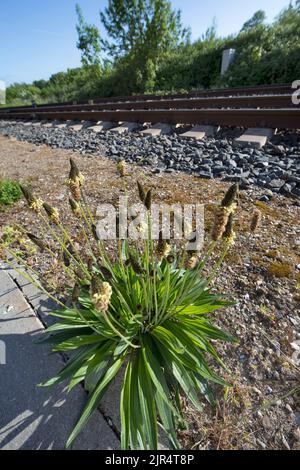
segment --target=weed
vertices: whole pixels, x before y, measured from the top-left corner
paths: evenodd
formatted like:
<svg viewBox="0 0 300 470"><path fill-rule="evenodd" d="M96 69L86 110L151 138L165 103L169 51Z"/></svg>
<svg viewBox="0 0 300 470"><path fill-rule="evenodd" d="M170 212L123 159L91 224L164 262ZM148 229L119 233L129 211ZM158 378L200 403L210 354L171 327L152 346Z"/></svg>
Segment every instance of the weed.
<svg viewBox="0 0 300 470"><path fill-rule="evenodd" d="M9 206L18 201L22 196L22 195L19 183L15 181L7 180L3 180L1 181L0 182L0 209L6 206Z"/></svg>

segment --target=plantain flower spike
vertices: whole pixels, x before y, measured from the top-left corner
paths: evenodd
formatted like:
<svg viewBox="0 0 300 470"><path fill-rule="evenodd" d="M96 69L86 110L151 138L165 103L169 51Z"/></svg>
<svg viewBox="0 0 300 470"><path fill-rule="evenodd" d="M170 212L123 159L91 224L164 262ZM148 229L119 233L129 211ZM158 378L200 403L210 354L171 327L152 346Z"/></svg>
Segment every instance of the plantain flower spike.
<svg viewBox="0 0 300 470"><path fill-rule="evenodd" d="M199 260L199 256L197 252L193 251L188 252L188 256L185 262L185 269L190 270L191 270L195 269L198 264Z"/></svg>
<svg viewBox="0 0 300 470"><path fill-rule="evenodd" d="M175 261L175 256L171 254L167 256L166 259L169 264L173 264Z"/></svg>
<svg viewBox="0 0 300 470"><path fill-rule="evenodd" d="M229 219L230 215L234 213L237 207L236 199L238 195L239 188L240 187L236 184L230 187L217 210L215 217L214 225L212 231L212 240L217 241L221 239L226 229Z"/></svg>
<svg viewBox="0 0 300 470"><path fill-rule="evenodd" d="M251 221L250 225L250 229L251 233L255 233L260 224L262 217L261 211L259 209L255 209L253 212Z"/></svg>
<svg viewBox="0 0 300 470"><path fill-rule="evenodd" d="M80 293L80 288L78 284L76 282L75 284L72 291L71 298L71 299L73 303L77 303Z"/></svg>
<svg viewBox="0 0 300 470"><path fill-rule="evenodd" d="M79 170L75 162L71 157L70 160L70 166L71 166L69 175L69 179L75 182L79 183L80 186L82 186L84 182L84 177L82 173Z"/></svg>
<svg viewBox="0 0 300 470"><path fill-rule="evenodd" d="M5 252L4 248L0 246L0 259L1 261L5 261L7 257Z"/></svg>
<svg viewBox="0 0 300 470"><path fill-rule="evenodd" d="M80 218L81 214L81 210L79 205L78 202L71 198L69 198L69 203L72 211L75 217Z"/></svg>
<svg viewBox="0 0 300 470"><path fill-rule="evenodd" d="M59 225L60 221L59 214L58 210L55 208L46 203L44 203L43 206L51 222L52 222L56 225Z"/></svg>
<svg viewBox="0 0 300 470"><path fill-rule="evenodd" d="M43 208L43 201L39 198L35 198L29 188L25 186L20 184L20 188L22 192L24 197L26 200L30 209L36 213L40 213L42 208Z"/></svg>
<svg viewBox="0 0 300 470"><path fill-rule="evenodd" d="M142 203L146 202L145 201L146 195L146 193L142 185L138 180L137 182L139 194L139 197Z"/></svg>
<svg viewBox="0 0 300 470"><path fill-rule="evenodd" d="M159 237L156 252L159 262L160 261L163 259L168 257L171 251L171 247L169 243L165 240L162 237L162 233L160 230Z"/></svg>
<svg viewBox="0 0 300 470"><path fill-rule="evenodd" d="M233 204L234 204L238 195L239 189L239 185L237 184L235 184L230 187L222 201L221 204L222 207L226 207L228 208Z"/></svg>
<svg viewBox="0 0 300 470"><path fill-rule="evenodd" d="M81 191L80 189L83 184L84 180L84 176L82 174L79 170L76 164L72 158L70 158L70 167L71 165L69 176L68 182L67 182L70 188L71 193L75 201L80 201L81 197Z"/></svg>
<svg viewBox="0 0 300 470"><path fill-rule="evenodd" d="M225 230L223 234L223 238L226 244L229 246L233 245L235 243L236 235L236 234L233 228L234 219L234 215L232 212L229 216L227 224Z"/></svg>
<svg viewBox="0 0 300 470"><path fill-rule="evenodd" d="M107 282L101 282L99 278L97 276L93 276L91 286L91 290L92 300L95 307L98 311L102 311L106 312L108 309L112 293L112 289L111 285Z"/></svg>
<svg viewBox="0 0 300 470"><path fill-rule="evenodd" d="M217 210L215 217L214 225L213 227L211 236L213 241L217 241L221 239L225 231L228 222L229 216L230 214L225 210L227 209L223 207L219 207Z"/></svg>
<svg viewBox="0 0 300 470"><path fill-rule="evenodd" d="M129 253L129 263L132 267L134 271L137 275L140 275L144 273L144 271L142 267L140 266L138 262L133 255Z"/></svg>
<svg viewBox="0 0 300 470"><path fill-rule="evenodd" d="M152 191L151 189L147 192L144 203L147 210L150 211L152 204Z"/></svg>
<svg viewBox="0 0 300 470"><path fill-rule="evenodd" d="M119 173L120 177L125 177L126 175L126 164L125 160L120 160L117 164L117 169Z"/></svg>
<svg viewBox="0 0 300 470"><path fill-rule="evenodd" d="M41 239L37 237L33 234L31 233L27 233L28 238L37 246L40 248L41 252L43 252L46 247L46 243Z"/></svg>

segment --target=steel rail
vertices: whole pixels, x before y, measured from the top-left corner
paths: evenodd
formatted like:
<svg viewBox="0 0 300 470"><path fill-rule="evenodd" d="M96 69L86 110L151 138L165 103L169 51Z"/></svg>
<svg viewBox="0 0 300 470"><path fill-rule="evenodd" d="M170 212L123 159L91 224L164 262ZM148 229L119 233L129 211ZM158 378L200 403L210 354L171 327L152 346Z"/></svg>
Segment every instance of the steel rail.
<svg viewBox="0 0 300 470"><path fill-rule="evenodd" d="M157 101L153 100L146 101L128 102L115 103L115 102L96 104L72 105L67 105L52 107L45 106L37 109L38 112L76 111L109 110L152 109L180 109L224 108L285 108L298 106L292 102L292 95L263 95L261 96L245 96L221 98L220 97L208 98L171 99ZM32 108L21 111L28 113L34 112Z"/></svg>
<svg viewBox="0 0 300 470"><path fill-rule="evenodd" d="M106 121L121 122L128 121L142 123L153 123L164 122L172 124L205 124L225 126L244 127L258 127L285 128L296 129L300 128L300 109L295 109L288 108L284 109L222 109L218 110L214 109L205 109L187 110L183 109L177 110L119 110L67 112L42 112L36 111L33 113L10 113L8 118L18 119L60 120L84 121ZM0 119L7 119L7 113L0 113Z"/></svg>
<svg viewBox="0 0 300 470"><path fill-rule="evenodd" d="M93 100L93 104L97 104L131 102L147 101L152 100L159 101L175 99L201 98L218 97L222 98L227 97L258 95L268 95L291 94L293 91L291 84L275 84L273 85L263 85L252 87L244 87L228 88L209 90L198 90L182 94L159 95L153 94L105 98L101 98ZM38 109L46 107L69 106L73 104L80 105L87 105L87 102L80 102L76 103L72 102L66 102L64 103L51 103L43 105L37 105L36 108ZM0 108L1 112L14 112L18 110L30 110L35 109L31 106L19 106L17 107L6 107Z"/></svg>

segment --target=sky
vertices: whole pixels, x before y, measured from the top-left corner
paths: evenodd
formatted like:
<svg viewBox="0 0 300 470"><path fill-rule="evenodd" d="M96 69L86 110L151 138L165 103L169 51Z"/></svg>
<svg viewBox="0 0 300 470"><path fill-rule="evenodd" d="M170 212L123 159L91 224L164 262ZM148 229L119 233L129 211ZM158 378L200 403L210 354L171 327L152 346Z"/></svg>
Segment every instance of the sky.
<svg viewBox="0 0 300 470"><path fill-rule="evenodd" d="M0 79L8 85L14 82L31 82L38 79L47 79L52 74L72 68L80 66L80 54L76 47L77 38L75 4L80 3L87 22L96 24L100 28L99 11L105 8L107 0L1 0L0 7ZM201 37L216 18L218 36L223 36L238 32L244 23L259 9L265 10L269 23L273 20L283 8L289 4L289 0L253 0L249 1L233 0L171 0L174 7L182 10L183 23L191 27L193 40Z"/></svg>

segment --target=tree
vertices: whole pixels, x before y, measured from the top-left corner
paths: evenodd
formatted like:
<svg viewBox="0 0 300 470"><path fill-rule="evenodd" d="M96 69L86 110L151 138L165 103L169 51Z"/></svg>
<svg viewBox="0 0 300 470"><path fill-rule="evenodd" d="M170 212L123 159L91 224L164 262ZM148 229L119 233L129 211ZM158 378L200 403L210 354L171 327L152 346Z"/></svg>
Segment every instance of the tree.
<svg viewBox="0 0 300 470"><path fill-rule="evenodd" d="M99 30L96 26L87 24L83 16L80 6L76 3L76 10L78 21L76 28L78 34L78 38L77 47L81 52L81 61L84 66L100 66L101 39Z"/></svg>
<svg viewBox="0 0 300 470"><path fill-rule="evenodd" d="M103 12L100 13L101 20L108 34L110 40L102 41L104 47L114 58L118 58L132 52L133 49L138 49L146 52L147 60L150 56L154 57L161 53L171 49L187 39L190 31L182 26L181 17L181 12L173 10L170 0L109 0L108 5Z"/></svg>
<svg viewBox="0 0 300 470"><path fill-rule="evenodd" d="M245 22L241 30L241 32L245 32L248 31L253 28L263 24L265 22L266 18L266 14L263 10L259 10L252 16L253 17L246 22Z"/></svg>

